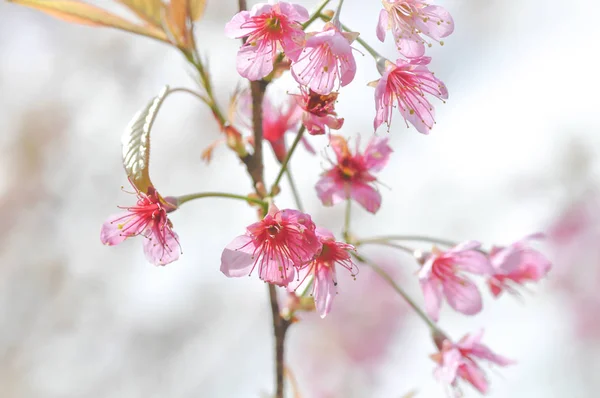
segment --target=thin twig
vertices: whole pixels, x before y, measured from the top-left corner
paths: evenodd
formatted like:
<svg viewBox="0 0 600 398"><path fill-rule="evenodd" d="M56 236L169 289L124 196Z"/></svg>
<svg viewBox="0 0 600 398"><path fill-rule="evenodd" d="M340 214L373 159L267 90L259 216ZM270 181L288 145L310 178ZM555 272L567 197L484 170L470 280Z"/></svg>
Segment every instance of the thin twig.
<svg viewBox="0 0 600 398"><path fill-rule="evenodd" d="M281 317L277 297L276 287L269 283L269 293L271 308L273 323L273 328L275 339L275 362L276 384L276 391L275 398L283 398L284 394L285 378L284 380L285 367L284 354L286 333L290 323L289 321Z"/></svg>
<svg viewBox="0 0 600 398"><path fill-rule="evenodd" d="M302 212L304 212L304 208L301 199L300 195L291 172L290 165L288 164L286 171L286 175L293 195L296 206L296 208Z"/></svg>
<svg viewBox="0 0 600 398"><path fill-rule="evenodd" d="M282 163L278 174L271 188L271 196L275 188L279 183L295 150L302 138L306 128L303 124L302 124L287 154Z"/></svg>
<svg viewBox="0 0 600 398"><path fill-rule="evenodd" d="M457 243L449 240L438 238L426 236L414 235L388 235L384 236L380 236L364 239L359 239L357 244L376 243L386 242L393 241L410 241L425 242L445 246L452 247L457 245Z"/></svg>

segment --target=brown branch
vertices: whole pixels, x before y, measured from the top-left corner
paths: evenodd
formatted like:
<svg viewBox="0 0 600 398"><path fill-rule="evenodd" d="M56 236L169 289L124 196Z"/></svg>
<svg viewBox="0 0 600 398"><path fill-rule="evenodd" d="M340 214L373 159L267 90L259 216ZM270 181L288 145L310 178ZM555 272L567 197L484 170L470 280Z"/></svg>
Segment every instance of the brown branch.
<svg viewBox="0 0 600 398"><path fill-rule="evenodd" d="M290 324L289 321L281 317L277 297L276 287L269 283L269 294L273 321L273 325L275 340L275 361L276 383L276 391L275 398L284 398L284 378L285 368L284 353L286 332Z"/></svg>
<svg viewBox="0 0 600 398"><path fill-rule="evenodd" d="M252 180L257 194L262 198L266 193L266 189L264 185L264 170L262 145L263 137L263 100L268 83L264 80L250 82L252 101L252 114L254 141L254 153L243 158L242 159ZM277 297L276 287L271 284L268 285L273 324L273 329L275 340L275 382L276 398L284 398L285 374L284 356L285 338L290 322L281 316ZM238 0L239 10L242 11L247 9L247 5L246 0Z"/></svg>

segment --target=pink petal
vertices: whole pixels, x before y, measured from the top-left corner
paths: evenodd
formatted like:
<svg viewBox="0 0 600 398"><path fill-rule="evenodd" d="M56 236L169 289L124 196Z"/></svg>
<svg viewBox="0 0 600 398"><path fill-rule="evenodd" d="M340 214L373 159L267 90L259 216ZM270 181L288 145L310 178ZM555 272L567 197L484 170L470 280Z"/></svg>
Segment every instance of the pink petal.
<svg viewBox="0 0 600 398"><path fill-rule="evenodd" d="M250 15L251 17L255 17L263 14L268 13L273 9L273 5L266 3L258 3L253 6L250 11Z"/></svg>
<svg viewBox="0 0 600 398"><path fill-rule="evenodd" d="M295 274L295 269L291 260L287 258L276 257L276 258L268 260L263 258L259 266L259 277L264 281L281 286L286 286L294 280Z"/></svg>
<svg viewBox="0 0 600 398"><path fill-rule="evenodd" d="M494 271L486 255L478 251L472 250L466 250L468 251L457 252L452 254L452 258L454 262L460 269L471 273L483 275L492 275Z"/></svg>
<svg viewBox="0 0 600 398"><path fill-rule="evenodd" d="M165 265L175 261L179 258L181 249L178 240L178 235L170 229L166 229L162 232L165 245L161 244L161 239L154 234L144 238L144 242L143 247L145 255L148 261L155 265Z"/></svg>
<svg viewBox="0 0 600 398"><path fill-rule="evenodd" d="M233 16L233 17L225 26L225 36L232 38L239 38L249 34L253 31L253 28L241 28L242 24L246 23L250 17L249 11L242 11Z"/></svg>
<svg viewBox="0 0 600 398"><path fill-rule="evenodd" d="M265 49L259 49L258 46L247 45L242 47L237 54L236 67L239 74L244 77L252 81L259 80L271 73L273 70L273 50L272 43L265 43L266 47Z"/></svg>
<svg viewBox="0 0 600 398"><path fill-rule="evenodd" d="M449 12L442 7L436 6L427 6L421 10L421 13L427 16L427 22L424 22L422 18L416 18L414 19L416 27L424 34L436 40L439 40L452 34L454 30L454 22Z"/></svg>
<svg viewBox="0 0 600 398"><path fill-rule="evenodd" d="M306 22L309 18L309 13L306 8L300 5L296 4L292 4L285 2L279 2L278 5L280 9L282 14L286 15L290 20L295 21L302 23Z"/></svg>
<svg viewBox="0 0 600 398"><path fill-rule="evenodd" d="M464 362L460 367L458 371L458 376L467 381L475 387L479 391L483 394L487 393L488 389L488 382L482 369L478 367L475 363L469 362Z"/></svg>
<svg viewBox="0 0 600 398"><path fill-rule="evenodd" d="M328 267L320 267L315 276L314 285L314 296L316 309L322 319L330 312L331 308L332 302L336 294L336 290L334 280L333 269Z"/></svg>
<svg viewBox="0 0 600 398"><path fill-rule="evenodd" d="M399 52L403 55L408 58L418 58L423 56L425 52L425 47L423 43L420 38L416 37L414 38L400 38L396 40L397 45Z"/></svg>
<svg viewBox="0 0 600 398"><path fill-rule="evenodd" d="M439 313L441 305L442 295L441 288L438 281L430 279L421 279L420 284L423 292L425 304L425 310L429 317L435 322L437 322L439 318Z"/></svg>
<svg viewBox="0 0 600 398"><path fill-rule="evenodd" d="M480 293L476 285L468 279L455 277L455 278L442 281L443 292L449 305L457 311L466 315L474 315L481 311L482 307L482 301Z"/></svg>
<svg viewBox="0 0 600 398"><path fill-rule="evenodd" d="M460 243L452 248L450 251L453 252L458 252L462 251L479 249L481 247L481 243L477 241L473 240L469 240Z"/></svg>
<svg viewBox="0 0 600 398"><path fill-rule="evenodd" d="M458 369L461 363L462 355L458 349L451 349L442 353L442 364L435 370L434 375L440 382L448 384L453 384L456 379Z"/></svg>
<svg viewBox="0 0 600 398"><path fill-rule="evenodd" d="M353 182L351 185L351 197L361 205L368 211L374 214L378 211L381 205L381 195L377 190L370 186L366 184L358 182Z"/></svg>
<svg viewBox="0 0 600 398"><path fill-rule="evenodd" d="M101 231L101 242L106 245L111 246L116 245L124 241L128 237L137 235L143 232L140 228L145 227L145 224L132 225L138 218L134 214L127 212L123 212L109 217L102 226Z"/></svg>
<svg viewBox="0 0 600 398"><path fill-rule="evenodd" d="M345 200L348 196L344 187L343 181L328 175L324 175L317 183L315 188L316 188L318 198L320 199L324 206L332 206Z"/></svg>
<svg viewBox="0 0 600 398"><path fill-rule="evenodd" d="M254 259L253 255L255 248L251 238L245 234L237 237L225 247L222 253L220 271L228 277L237 277L246 276L250 274L254 263Z"/></svg>
<svg viewBox="0 0 600 398"><path fill-rule="evenodd" d="M389 159L390 155L393 151L388 144L389 140L388 138L373 136L364 152L365 166L371 171L380 171L387 163Z"/></svg>
<svg viewBox="0 0 600 398"><path fill-rule="evenodd" d="M386 34L386 31L388 27L388 12L384 9L382 9L379 15L379 18L378 23L376 29L376 34L378 39L382 42L384 42Z"/></svg>
<svg viewBox="0 0 600 398"><path fill-rule="evenodd" d="M391 108L391 104L387 103L386 93L387 89L387 78L388 74L386 72L379 81L378 79L374 94L375 100L376 116L374 120L374 130L378 129L380 125L389 120Z"/></svg>

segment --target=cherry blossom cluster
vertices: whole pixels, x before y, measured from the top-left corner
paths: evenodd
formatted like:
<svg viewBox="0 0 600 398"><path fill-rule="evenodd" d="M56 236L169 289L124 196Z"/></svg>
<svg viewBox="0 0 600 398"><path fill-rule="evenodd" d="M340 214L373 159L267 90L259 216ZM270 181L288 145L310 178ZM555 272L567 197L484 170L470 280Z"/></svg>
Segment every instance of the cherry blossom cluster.
<svg viewBox="0 0 600 398"><path fill-rule="evenodd" d="M488 391L488 381L479 363L484 361L504 367L514 362L494 353L481 342L483 331L454 342L437 325L443 300L457 313L474 316L483 309L481 293L471 274L481 277L495 298L506 292L516 295L525 283L540 281L551 269L550 261L531 246L531 242L542 238L542 234L533 234L505 247L494 246L486 251L477 240L458 243L432 238L389 237L360 239L350 232L350 206L354 203L375 215L383 204L377 174L386 167L393 152L389 139L374 134L383 123L390 127L394 108L421 133L428 134L435 124L435 111L428 98L448 99L447 87L428 68L432 58L425 56L426 48L450 35L454 29L452 17L444 8L416 0L384 0L374 31L381 42L390 30L399 54L395 62L386 59L339 21L343 0L334 12L322 12L327 1L312 14L300 5L283 2L261 3L235 14L225 26L225 35L242 41L236 59L236 71L250 83L251 88L236 90L232 98L229 117L222 116L211 90L201 60L193 53L184 53L198 70L207 94L196 95L210 106L229 146L247 166L256 191L248 195L209 193L163 198L137 166L126 168L137 197L137 204L108 219L102 227L101 240L105 245L117 245L129 237L142 236L145 255L154 265L166 265L178 259L182 251L168 215L187 201L212 196L242 200L258 208L259 221L247 226L244 233L234 238L222 251L220 269L226 277L240 277L255 274L268 285L286 288L290 304L282 318L292 324L298 311L314 309L323 317L330 313L337 290L336 267L345 268L353 278L358 274L358 265L377 267L358 251L363 245L376 244L396 247L412 255L418 268L414 282L421 284L424 312L405 293L401 294L430 328L438 352L431 356L437 365L435 376L455 393L459 391L458 380L466 381L483 394ZM314 144L302 134L306 131L312 135L327 135L329 148L334 154L314 185L316 195L325 207L345 203L348 208L341 241L333 233L317 225L297 200L296 208L279 209L275 204L280 176L289 171L289 162L299 141L314 155ZM344 127L344 118L338 116L335 107L341 88L354 81L357 69L353 47L357 42L374 58L374 67L382 77L373 82L375 107L374 130L363 148L359 137L349 138L330 132ZM282 167L269 192L253 174L252 154L262 150L262 141L267 142ZM298 91L285 94L283 102L276 100L271 83L288 71L295 82ZM403 242L413 240L433 245L426 250L405 246ZM325 23L319 31L306 31L316 19ZM294 144L289 149L285 139L289 132L295 134ZM312 307L300 299L312 297ZM260 96L256 94L254 83L259 83ZM388 278L398 292L403 289ZM254 112L258 106L261 111L258 120ZM146 116L139 123L148 126Z"/></svg>

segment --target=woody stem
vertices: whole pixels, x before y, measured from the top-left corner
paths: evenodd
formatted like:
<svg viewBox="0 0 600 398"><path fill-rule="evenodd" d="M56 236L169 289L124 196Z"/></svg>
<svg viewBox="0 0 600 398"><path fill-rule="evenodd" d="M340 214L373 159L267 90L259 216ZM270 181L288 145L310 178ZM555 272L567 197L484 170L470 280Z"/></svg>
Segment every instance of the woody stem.
<svg viewBox="0 0 600 398"><path fill-rule="evenodd" d="M243 158L242 161L246 164L247 170L253 182L257 194L262 197L264 194L264 168L262 147L263 135L263 110L262 106L264 96L268 83L266 80L250 81L252 101L252 113L254 144L254 153ZM290 322L283 318L281 315L277 298L276 286L269 284L268 286L275 342L275 398L284 398L284 374L285 370L284 359L284 350L285 336ZM246 0L238 0L239 10L244 12L247 8Z"/></svg>

